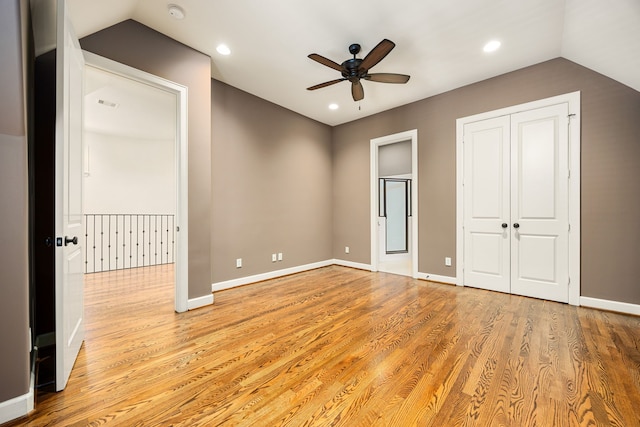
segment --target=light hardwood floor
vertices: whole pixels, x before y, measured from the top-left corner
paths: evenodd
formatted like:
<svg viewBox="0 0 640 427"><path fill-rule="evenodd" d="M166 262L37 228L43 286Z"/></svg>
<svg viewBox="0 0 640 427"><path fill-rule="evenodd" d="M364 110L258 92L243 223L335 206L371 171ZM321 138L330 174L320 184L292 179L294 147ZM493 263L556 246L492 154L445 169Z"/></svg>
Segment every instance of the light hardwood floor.
<svg viewBox="0 0 640 427"><path fill-rule="evenodd" d="M7 425L87 425L282 426L640 426L640 318L487 291L431 283L391 274L370 272L334 266L217 293L215 305L182 314L173 313L172 266L164 266L90 275L86 285L86 339L65 392L38 394L36 410L30 416Z"/></svg>

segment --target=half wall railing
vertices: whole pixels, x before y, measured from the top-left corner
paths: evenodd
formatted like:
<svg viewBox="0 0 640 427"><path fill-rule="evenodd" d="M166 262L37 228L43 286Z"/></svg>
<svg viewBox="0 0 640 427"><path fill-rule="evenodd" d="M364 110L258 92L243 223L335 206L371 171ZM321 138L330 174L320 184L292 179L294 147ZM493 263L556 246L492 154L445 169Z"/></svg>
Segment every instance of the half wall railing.
<svg viewBox="0 0 640 427"><path fill-rule="evenodd" d="M85 214L85 273L92 273L174 263L176 246L175 239L175 215L171 214Z"/></svg>

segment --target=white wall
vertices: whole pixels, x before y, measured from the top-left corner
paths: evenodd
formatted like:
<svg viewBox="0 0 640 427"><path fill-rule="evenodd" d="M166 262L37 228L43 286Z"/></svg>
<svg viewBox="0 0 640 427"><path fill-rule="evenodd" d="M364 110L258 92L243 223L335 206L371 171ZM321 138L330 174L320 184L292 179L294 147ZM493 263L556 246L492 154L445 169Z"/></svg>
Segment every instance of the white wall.
<svg viewBox="0 0 640 427"><path fill-rule="evenodd" d="M152 140L85 132L85 142L84 213L136 213L175 214L176 196L175 181L175 148L173 140Z"/></svg>

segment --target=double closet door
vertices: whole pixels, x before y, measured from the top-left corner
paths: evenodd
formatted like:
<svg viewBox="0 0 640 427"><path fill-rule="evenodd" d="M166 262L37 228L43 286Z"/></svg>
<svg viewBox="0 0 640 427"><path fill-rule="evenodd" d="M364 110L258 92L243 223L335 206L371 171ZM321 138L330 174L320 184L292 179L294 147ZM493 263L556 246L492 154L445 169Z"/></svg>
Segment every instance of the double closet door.
<svg viewBox="0 0 640 427"><path fill-rule="evenodd" d="M568 105L566 103L465 124L463 149L464 235L464 285L568 303L569 287L568 261L569 257L569 172Z"/></svg>

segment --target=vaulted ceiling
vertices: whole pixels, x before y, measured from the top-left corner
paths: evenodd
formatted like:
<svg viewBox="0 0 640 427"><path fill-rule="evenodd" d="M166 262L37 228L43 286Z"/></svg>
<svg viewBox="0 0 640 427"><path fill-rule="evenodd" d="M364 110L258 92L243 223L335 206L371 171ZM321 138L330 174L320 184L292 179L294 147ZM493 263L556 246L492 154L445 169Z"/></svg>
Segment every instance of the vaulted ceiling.
<svg viewBox="0 0 640 427"><path fill-rule="evenodd" d="M420 0L271 0L68 0L71 19L79 38L127 19L133 19L210 56L212 63L212 77L242 90L329 125L336 125L438 94L472 83L561 56L608 76L640 91L640 0L456 0L452 1ZM315 91L305 90L309 86L339 78L339 72L306 58L309 53L316 53L339 63L351 57L348 51L349 44L358 43L362 46L361 58L386 37L397 45L371 72L410 74L411 78L405 86L364 81L364 100L353 102L349 82L343 82ZM169 14L169 3L181 6L185 17L179 21ZM500 40L501 46L496 52L484 53L483 46L490 40ZM230 47L231 55L223 56L215 50L221 42ZM332 102L340 106L336 111L328 108Z"/></svg>

